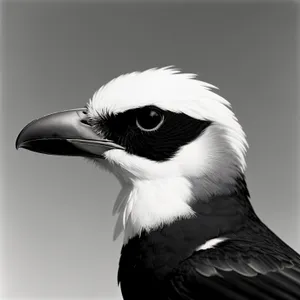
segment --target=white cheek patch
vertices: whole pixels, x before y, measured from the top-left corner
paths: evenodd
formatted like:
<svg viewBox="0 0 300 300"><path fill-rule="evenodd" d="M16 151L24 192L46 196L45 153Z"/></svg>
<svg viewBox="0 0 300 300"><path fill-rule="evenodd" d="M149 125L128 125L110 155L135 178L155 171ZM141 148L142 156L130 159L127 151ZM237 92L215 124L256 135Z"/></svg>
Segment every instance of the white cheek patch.
<svg viewBox="0 0 300 300"><path fill-rule="evenodd" d="M221 181L223 186L227 183L231 183L239 171L241 163L238 156L235 155L227 138L226 131L218 124L212 124L197 138L192 142L180 148L174 157L167 161L163 162L158 162L134 155L118 149L109 150L104 154L107 160L118 169L123 170L124 176L127 180L130 178L132 182L138 180L150 180L154 182L159 179L174 178L179 177L189 179L193 184L193 193L203 199L212 194L222 192L218 190Z"/></svg>
<svg viewBox="0 0 300 300"><path fill-rule="evenodd" d="M195 249L195 252L203 250L206 250L214 248L219 244L229 239L226 237L218 237L220 238L215 238L207 241L203 244Z"/></svg>
<svg viewBox="0 0 300 300"><path fill-rule="evenodd" d="M113 149L108 151L104 154L105 158L111 163L118 166L124 170L128 171L128 175L133 179L148 180L162 178L169 176L178 176L180 175L178 166L172 164L168 161L163 163L158 162L149 160L143 157L137 156L126 152L122 150Z"/></svg>

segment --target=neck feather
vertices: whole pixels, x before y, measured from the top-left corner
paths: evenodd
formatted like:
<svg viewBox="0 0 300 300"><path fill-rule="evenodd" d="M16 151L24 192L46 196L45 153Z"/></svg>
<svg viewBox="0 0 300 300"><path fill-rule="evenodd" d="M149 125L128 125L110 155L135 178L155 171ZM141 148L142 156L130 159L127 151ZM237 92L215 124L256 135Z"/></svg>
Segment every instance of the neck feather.
<svg viewBox="0 0 300 300"><path fill-rule="evenodd" d="M114 236L116 238L124 229L124 245L131 238L136 235L140 234L142 230L149 231L157 228L163 225L173 223L176 219L193 217L194 213L189 203L193 200L192 185L188 179L181 177L175 177L173 178L162 178L155 180L137 180L130 184L124 185L117 200L118 204L116 210L119 214Z"/></svg>
<svg viewBox="0 0 300 300"><path fill-rule="evenodd" d="M114 240L124 231L124 245L128 240L144 231L148 232L156 229L162 226L170 224L177 220L192 218L205 207L205 203L213 202L217 199L227 197L231 194L237 193L241 193L246 196L241 198L242 203L248 196L248 191L243 175L239 175L235 180L219 186L216 194L207 193L202 188L204 183L199 179L189 179L182 177L177 177L163 178L152 180L136 180L130 183L128 182L124 183L115 205L114 212L119 214L114 233ZM226 198L224 204L220 206L226 206Z"/></svg>

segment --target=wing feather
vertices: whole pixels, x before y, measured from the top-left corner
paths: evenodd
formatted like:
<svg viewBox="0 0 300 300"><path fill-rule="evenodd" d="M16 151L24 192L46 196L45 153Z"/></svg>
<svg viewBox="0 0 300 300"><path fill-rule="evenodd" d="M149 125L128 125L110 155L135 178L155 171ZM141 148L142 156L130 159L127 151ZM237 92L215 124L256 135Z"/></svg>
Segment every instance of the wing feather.
<svg viewBox="0 0 300 300"><path fill-rule="evenodd" d="M268 243L264 248L263 243L259 244L250 241L230 240L222 243L218 247L200 251L198 251L180 264L171 281L172 290L170 294L169 300L176 300L183 299L192 300L207 299L213 297L224 300L299 300L300 298L300 256L287 246L280 249L273 244L273 249Z"/></svg>

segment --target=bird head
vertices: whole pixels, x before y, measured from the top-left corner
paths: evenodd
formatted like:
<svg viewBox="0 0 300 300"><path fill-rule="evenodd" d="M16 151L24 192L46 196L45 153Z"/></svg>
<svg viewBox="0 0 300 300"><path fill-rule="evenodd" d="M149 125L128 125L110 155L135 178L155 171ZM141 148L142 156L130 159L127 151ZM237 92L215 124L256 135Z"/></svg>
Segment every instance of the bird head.
<svg viewBox="0 0 300 300"><path fill-rule="evenodd" d="M55 155L66 155L86 157L114 174L121 184L122 188L114 207L114 213L119 214L115 231L115 238L125 229L124 242L136 234L170 223L179 218L191 218L195 214L190 204L194 201L207 201L214 195L230 193L236 180L246 170L245 156L247 145L245 135L227 100L214 92L215 86L197 79L195 74L182 73L170 67L121 75L103 86L93 95L84 108L60 112L45 116L30 123L20 132L16 142L17 148L21 147L37 152Z"/></svg>

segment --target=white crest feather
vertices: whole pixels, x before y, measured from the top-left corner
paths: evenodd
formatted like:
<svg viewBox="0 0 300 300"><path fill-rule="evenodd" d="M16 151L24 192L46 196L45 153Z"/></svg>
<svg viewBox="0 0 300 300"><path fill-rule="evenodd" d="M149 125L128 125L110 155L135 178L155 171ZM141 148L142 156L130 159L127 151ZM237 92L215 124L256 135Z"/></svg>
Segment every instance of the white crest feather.
<svg viewBox="0 0 300 300"><path fill-rule="evenodd" d="M196 248L195 251L206 250L214 248L219 244L223 242L224 241L228 240L228 238L224 237L217 237L219 238L215 238L207 241L202 245Z"/></svg>

